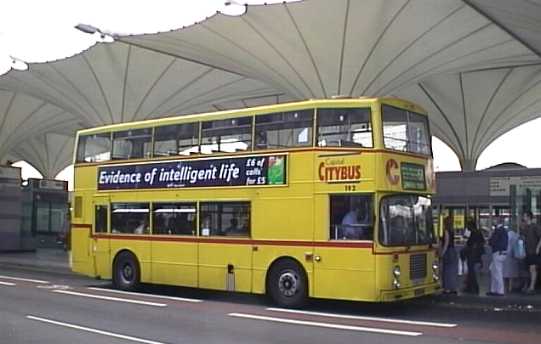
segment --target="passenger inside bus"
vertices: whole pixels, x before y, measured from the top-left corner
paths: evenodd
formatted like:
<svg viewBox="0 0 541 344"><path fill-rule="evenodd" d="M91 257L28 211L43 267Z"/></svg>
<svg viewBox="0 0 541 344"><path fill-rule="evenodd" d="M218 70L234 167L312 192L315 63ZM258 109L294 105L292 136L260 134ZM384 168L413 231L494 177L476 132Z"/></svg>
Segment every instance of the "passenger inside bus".
<svg viewBox="0 0 541 344"><path fill-rule="evenodd" d="M234 235L239 234L242 232L238 225L238 220L234 217L230 219L230 223L229 227L226 228L225 234L228 235Z"/></svg>

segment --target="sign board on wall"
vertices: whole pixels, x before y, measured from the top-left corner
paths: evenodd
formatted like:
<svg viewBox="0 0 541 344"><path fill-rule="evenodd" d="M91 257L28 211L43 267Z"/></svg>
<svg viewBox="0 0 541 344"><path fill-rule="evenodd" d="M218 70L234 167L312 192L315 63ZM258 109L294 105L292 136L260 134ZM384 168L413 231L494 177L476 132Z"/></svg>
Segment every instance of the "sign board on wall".
<svg viewBox="0 0 541 344"><path fill-rule="evenodd" d="M510 176L508 177L491 177L490 180L489 192L490 196L510 196L510 186L515 185L521 187L532 187L541 188L541 176Z"/></svg>

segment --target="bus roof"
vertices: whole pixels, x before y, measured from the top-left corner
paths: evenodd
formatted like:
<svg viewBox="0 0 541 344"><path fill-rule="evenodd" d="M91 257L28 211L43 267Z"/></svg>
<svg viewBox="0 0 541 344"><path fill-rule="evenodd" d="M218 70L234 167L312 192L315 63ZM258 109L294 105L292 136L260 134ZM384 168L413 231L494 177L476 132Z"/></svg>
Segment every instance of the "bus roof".
<svg viewBox="0 0 541 344"><path fill-rule="evenodd" d="M176 115L169 117L162 117L148 120L128 122L102 126L88 129L82 129L77 132L78 135L84 135L123 130L145 128L151 127L200 121L216 120L251 115L257 115L266 114L274 112L300 110L306 108L314 108L327 106L350 107L371 104L375 102L380 102L399 107L406 107L410 110L422 114L426 114L426 111L421 107L406 100L393 97L369 97L347 98L338 97L333 99L312 99L301 101L266 105L246 108L236 109L186 115Z"/></svg>

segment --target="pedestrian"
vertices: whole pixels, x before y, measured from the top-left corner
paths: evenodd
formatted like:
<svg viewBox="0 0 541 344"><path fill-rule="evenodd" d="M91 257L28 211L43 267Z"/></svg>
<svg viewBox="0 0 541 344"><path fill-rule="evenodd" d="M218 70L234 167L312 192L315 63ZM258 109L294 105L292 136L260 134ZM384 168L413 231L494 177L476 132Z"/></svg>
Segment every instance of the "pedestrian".
<svg viewBox="0 0 541 344"><path fill-rule="evenodd" d="M441 250L442 264L442 285L444 290L443 294L457 294L457 286L458 264L458 258L454 243L454 236L453 221L452 217L448 216L443 220L444 230L443 242Z"/></svg>
<svg viewBox="0 0 541 344"><path fill-rule="evenodd" d="M525 211L523 215L523 222L522 233L525 239L526 253L525 261L529 271L529 285L525 292L529 294L534 294L538 275L538 267L541 263L541 258L540 254L541 250L541 227L537 224L533 223L533 215L531 211Z"/></svg>
<svg viewBox="0 0 541 344"><path fill-rule="evenodd" d="M514 291L514 287L519 277L519 260L514 253L514 248L519 238L516 227L510 227L507 231L508 241L507 250L506 248L507 254L503 263L503 269L504 287L506 292L510 292Z"/></svg>
<svg viewBox="0 0 541 344"><path fill-rule="evenodd" d="M490 286L490 291L486 294L489 296L502 296L505 294L503 277L503 265L507 254L508 240L508 236L503 224L503 218L498 216L496 219L496 224L492 234L489 240L489 244L492 250L492 260L489 267L491 279Z"/></svg>
<svg viewBox="0 0 541 344"><path fill-rule="evenodd" d="M484 253L484 248L485 240L481 232L477 227L474 219L470 218L467 223L467 227L470 233L469 237L466 244L465 251L466 260L468 269L467 270L466 280L464 292L478 294L479 292L479 287L480 273L482 266L482 256Z"/></svg>

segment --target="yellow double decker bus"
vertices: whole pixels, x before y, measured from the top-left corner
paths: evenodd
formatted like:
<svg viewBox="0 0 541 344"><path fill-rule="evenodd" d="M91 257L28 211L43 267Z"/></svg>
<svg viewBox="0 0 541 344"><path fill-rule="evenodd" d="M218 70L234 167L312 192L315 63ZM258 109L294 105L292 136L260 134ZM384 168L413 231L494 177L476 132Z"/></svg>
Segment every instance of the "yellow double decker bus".
<svg viewBox="0 0 541 344"><path fill-rule="evenodd" d="M430 196L434 189L430 135L427 115L420 107L403 100L392 98L355 98L306 101L203 114L189 115L114 125L79 131L75 153L75 176L72 242L72 267L75 272L112 281L117 288L133 291L141 282L263 294L267 293L278 305L293 307L301 305L308 297L368 301L393 301L431 294L439 290L437 256L432 221Z"/></svg>

